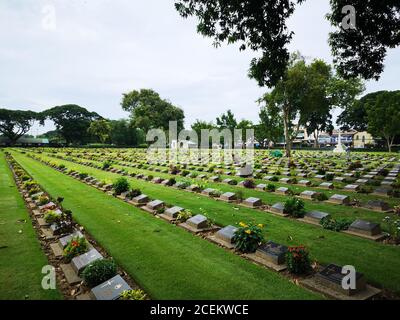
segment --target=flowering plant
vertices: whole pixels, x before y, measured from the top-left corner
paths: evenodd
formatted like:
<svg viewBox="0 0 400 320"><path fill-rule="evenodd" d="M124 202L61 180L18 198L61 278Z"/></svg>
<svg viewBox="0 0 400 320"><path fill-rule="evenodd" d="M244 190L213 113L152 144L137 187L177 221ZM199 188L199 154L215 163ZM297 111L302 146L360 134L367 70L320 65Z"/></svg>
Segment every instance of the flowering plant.
<svg viewBox="0 0 400 320"><path fill-rule="evenodd" d="M289 247L286 256L286 260L289 272L293 273L294 274L306 274L312 269L308 250L303 246L296 246L294 247Z"/></svg>
<svg viewBox="0 0 400 320"><path fill-rule="evenodd" d="M69 262L70 261L75 257L79 255L83 254L88 251L88 244L85 238L81 237L74 237L68 243L64 250L64 255L65 259Z"/></svg>
<svg viewBox="0 0 400 320"><path fill-rule="evenodd" d="M264 237L262 231L265 225L259 224L255 224L251 223L247 224L243 222L239 222L239 227L235 233L233 240L235 244L237 250L244 253L254 253L257 249L260 243L264 242Z"/></svg>
<svg viewBox="0 0 400 320"><path fill-rule="evenodd" d="M387 227L388 232L390 235L391 239L397 243L399 243L400 241L400 219L399 219L395 217L386 216L383 220L384 223Z"/></svg>

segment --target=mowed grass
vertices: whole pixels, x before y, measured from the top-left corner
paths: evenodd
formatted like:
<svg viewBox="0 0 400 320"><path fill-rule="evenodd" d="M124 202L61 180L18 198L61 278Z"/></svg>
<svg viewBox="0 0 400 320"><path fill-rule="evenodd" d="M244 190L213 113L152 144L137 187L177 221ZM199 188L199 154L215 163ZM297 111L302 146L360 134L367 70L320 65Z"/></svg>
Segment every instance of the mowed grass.
<svg viewBox="0 0 400 320"><path fill-rule="evenodd" d="M360 208L351 207L347 206L330 204L326 202L320 202L304 200L306 209L308 211L318 210L328 213L334 218L343 218L351 220L361 219L381 224L383 219L387 215L392 215ZM208 182L204 183L198 179L192 179L176 176L176 181L190 181L194 184L201 182L204 186L204 187L217 189L223 192L235 192L242 191L244 198L253 197L260 198L264 204L272 205L278 202L283 202L287 200L287 196L252 189L248 189L241 187L228 185L221 182L217 183ZM173 175L142 169L131 168L123 165L113 165L114 168L125 170L129 172L139 172L147 175L151 175L163 178L169 178L174 177ZM307 190L315 190L315 188L305 187L295 187L291 185L285 185L281 184L276 187L285 186L295 191L300 192ZM328 196L332 196L334 194L341 194L343 193L337 190L335 191L324 191ZM90 160L85 160L98 165L102 162ZM51 156L44 156L49 160L59 160ZM254 180L258 183L267 183L269 182L258 180ZM368 200L380 198L372 195ZM399 204L399 200L392 199L397 204ZM383 230L385 230L386 226L382 225ZM227 178L230 176L225 176L222 178ZM365 204L368 199L364 199ZM357 195L354 192L352 196Z"/></svg>
<svg viewBox="0 0 400 320"><path fill-rule="evenodd" d="M21 300L28 299L33 300L46 299L62 299L61 294L56 290L44 290L41 285L42 277L45 275L41 273L42 267L48 264L47 258L42 250L38 241L27 210L14 182L12 175L5 160L4 153L0 151L0 300Z"/></svg>
<svg viewBox="0 0 400 320"><path fill-rule="evenodd" d="M322 264L335 263L341 265L353 265L358 272L363 272L371 284L382 286L400 294L400 252L399 247L387 245L345 234L326 230L319 227L310 225L297 221L254 210L241 207L236 211L233 205L218 201L199 195L127 177L132 188L139 188L150 197L162 200L171 205L177 205L191 210L195 213L200 213L200 208L205 209L210 217L222 226L237 223L241 221L255 221L266 225L265 238L287 245L304 245L308 247L312 257ZM95 177L99 180L107 179L114 182L120 175L58 159L50 158L53 162L63 164L68 168L87 173ZM19 160L27 157L14 153Z"/></svg>
<svg viewBox="0 0 400 320"><path fill-rule="evenodd" d="M113 257L153 299L318 299L322 297L293 284L287 279L276 273L251 263L179 228L154 217L117 199L111 197L82 183L62 174L20 154L15 154L16 160L52 195L65 197L64 206L72 211L75 218Z"/></svg>

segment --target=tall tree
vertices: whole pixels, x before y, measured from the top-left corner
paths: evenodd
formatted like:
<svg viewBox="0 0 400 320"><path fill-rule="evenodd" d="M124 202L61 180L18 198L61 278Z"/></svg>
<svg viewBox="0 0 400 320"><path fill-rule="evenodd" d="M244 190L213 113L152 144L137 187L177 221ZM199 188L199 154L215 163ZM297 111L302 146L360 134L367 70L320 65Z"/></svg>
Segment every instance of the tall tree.
<svg viewBox="0 0 400 320"><path fill-rule="evenodd" d="M227 112L216 118L216 121L218 129L222 130L223 129L229 129L232 133L233 134L234 129L236 129L238 124L236 119L234 115L231 110L228 110Z"/></svg>
<svg viewBox="0 0 400 320"><path fill-rule="evenodd" d="M88 133L87 132L91 122L102 118L95 112L90 112L86 109L77 105L67 105L57 106L47 110L42 113L43 117L53 121L56 127L60 134L65 140L67 144L76 143L82 144L85 143L88 137Z"/></svg>
<svg viewBox="0 0 400 320"><path fill-rule="evenodd" d="M332 12L328 14L328 18L333 26L337 28L336 32L331 33L329 41L334 57L334 61L340 74L347 78L361 76L365 79L374 79L378 80L384 68L384 60L387 53L387 49L396 47L400 45L400 2L397 0L387 0L383 1L377 0L354 0L350 1L346 0L330 0ZM345 28L342 21L349 23L342 11L347 5L351 5L356 11L352 13L348 11L349 14L355 14L355 23L354 28Z"/></svg>
<svg viewBox="0 0 400 320"><path fill-rule="evenodd" d="M275 144L283 139L284 134L283 123L282 119L279 115L277 111L272 109L273 108L262 107L259 114L260 119L260 123L255 127L255 136L257 140L263 147L267 147L270 142ZM261 104L264 100L259 101Z"/></svg>
<svg viewBox="0 0 400 320"><path fill-rule="evenodd" d="M118 146L129 146L133 147L145 142L144 135L140 131L140 130L134 127L131 122L125 119L115 120L110 121L111 130L110 135L110 139L112 144Z"/></svg>
<svg viewBox="0 0 400 320"><path fill-rule="evenodd" d="M92 121L88 129L88 132L99 139L101 143L104 143L110 138L111 128L109 121L103 119Z"/></svg>
<svg viewBox="0 0 400 320"><path fill-rule="evenodd" d="M198 20L197 31L204 36L213 38L215 47L224 42L240 44L240 51L247 48L261 52L261 57L252 60L252 69L257 80L263 78L263 84L272 87L284 76L289 59L289 53L286 47L293 37L293 32L289 31L286 24L288 19L294 13L296 6L305 0L234 1L222 0L175 0L175 6L182 17L196 16ZM330 0L331 6L331 11L328 15L328 19L337 30L330 35L330 43L337 67L341 75L347 78L360 76L366 79L377 79L383 70L383 63L388 48L394 48L400 44L400 5L398 0L387 0L383 1L373 0ZM355 8L356 18L355 29L344 28L343 21L347 22L348 12L341 12L347 5L351 5Z"/></svg>
<svg viewBox="0 0 400 320"><path fill-rule="evenodd" d="M123 99L121 103L123 110L130 112L132 121L134 126L140 128L146 132L150 129L158 129L169 130L169 121L177 121L178 131L182 130L184 126L184 114L183 110L173 105L168 101L160 97L158 93L150 89L142 89L139 91L135 90L125 94L123 94Z"/></svg>
<svg viewBox="0 0 400 320"><path fill-rule="evenodd" d="M38 114L32 111L11 110L5 109L0 109L0 132L9 139L11 144L15 144L18 140L20 138L28 132L32 126L35 120L39 118Z"/></svg>
<svg viewBox="0 0 400 320"><path fill-rule="evenodd" d="M314 135L314 146L319 148L319 137L321 132L324 131L331 134L334 128L332 121L332 108L345 108L354 104L357 96L361 94L364 89L363 82L358 78L346 80L336 75L331 71L331 67L321 60L316 60L311 65L309 69L310 88L309 101L309 112L304 115L308 135Z"/></svg>
<svg viewBox="0 0 400 320"><path fill-rule="evenodd" d="M389 153L391 150L396 136L400 135L400 91L382 91L374 94L373 98L367 99L365 106L367 114L368 124L368 132L377 137L382 137L386 141Z"/></svg>
<svg viewBox="0 0 400 320"><path fill-rule="evenodd" d="M280 0L258 1L237 1L217 0L213 1L205 0L180 0L175 2L175 6L180 15L184 18L191 16L196 16L199 21L197 27L197 31L203 35L214 39L214 46L218 47L225 41L229 44L236 43L240 43L240 50L250 49L262 52L262 57L258 59L253 59L253 65L257 65L257 69L263 76L268 86L274 86L284 75L289 58L289 53L286 46L292 38L293 32L288 31L286 24L287 19L293 14L295 7L297 3L301 3L305 0Z"/></svg>
<svg viewBox="0 0 400 320"><path fill-rule="evenodd" d="M212 122L208 122L200 120L197 119L191 126L191 129L195 131L197 135L199 140L201 139L201 130L211 130L216 128L216 125Z"/></svg>
<svg viewBox="0 0 400 320"><path fill-rule="evenodd" d="M349 81L347 85L345 80L335 77L331 71L331 67L321 60L314 60L311 64L306 64L305 60L298 54L294 54L284 78L275 86L273 90L262 98L268 113L272 115L278 115L282 118L283 122L286 150L286 155L290 160L292 143L298 133L300 126L306 127L309 126L310 133L316 130L331 129L330 122L330 111L335 106L341 105L341 103L349 103L351 94L349 93L357 91L353 87L353 83L359 85L359 81Z"/></svg>

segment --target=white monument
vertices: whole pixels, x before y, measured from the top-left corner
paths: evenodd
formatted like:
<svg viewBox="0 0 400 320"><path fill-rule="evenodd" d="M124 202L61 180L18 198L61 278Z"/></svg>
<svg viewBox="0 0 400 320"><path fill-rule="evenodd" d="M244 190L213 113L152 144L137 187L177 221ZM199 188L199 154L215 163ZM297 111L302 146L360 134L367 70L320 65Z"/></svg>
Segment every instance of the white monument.
<svg viewBox="0 0 400 320"><path fill-rule="evenodd" d="M341 131L339 130L338 138L338 142L337 145L333 151L335 153L345 153L346 151L342 144L341 139Z"/></svg>

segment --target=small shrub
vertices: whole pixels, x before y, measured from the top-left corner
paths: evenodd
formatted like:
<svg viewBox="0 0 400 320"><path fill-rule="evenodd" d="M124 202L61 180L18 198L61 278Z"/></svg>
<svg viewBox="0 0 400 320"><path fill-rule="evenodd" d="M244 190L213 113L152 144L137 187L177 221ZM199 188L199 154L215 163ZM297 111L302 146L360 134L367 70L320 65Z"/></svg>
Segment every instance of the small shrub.
<svg viewBox="0 0 400 320"><path fill-rule="evenodd" d="M178 214L177 219L180 222L185 222L193 216L192 212L189 210L184 210L182 211Z"/></svg>
<svg viewBox="0 0 400 320"><path fill-rule="evenodd" d="M348 168L349 171L351 171L355 170L359 168L362 168L363 166L360 161L356 161L356 162L351 163Z"/></svg>
<svg viewBox="0 0 400 320"><path fill-rule="evenodd" d="M386 226L391 239L396 243L399 243L400 241L400 220L398 217L394 217L386 216L383 220L384 225Z"/></svg>
<svg viewBox="0 0 400 320"><path fill-rule="evenodd" d="M244 194L242 190L238 190L235 194L237 200L242 201L244 198Z"/></svg>
<svg viewBox="0 0 400 320"><path fill-rule="evenodd" d="M321 192L322 193L317 193L316 197L314 198L318 201L325 201L329 199L327 195L326 194Z"/></svg>
<svg viewBox="0 0 400 320"><path fill-rule="evenodd" d="M86 173L79 173L79 178L82 180L88 177L88 174Z"/></svg>
<svg viewBox="0 0 400 320"><path fill-rule="evenodd" d="M38 204L39 206L43 206L48 203L50 202L48 201L50 201L48 197L44 195L41 195L38 200Z"/></svg>
<svg viewBox="0 0 400 320"><path fill-rule="evenodd" d="M102 166L102 170L105 170L110 168L112 164L113 163L109 160L107 160L103 162Z"/></svg>
<svg viewBox="0 0 400 320"><path fill-rule="evenodd" d="M333 181L334 177L334 174L327 174L325 177L326 180L329 181Z"/></svg>
<svg viewBox="0 0 400 320"><path fill-rule="evenodd" d="M128 198L132 198L131 199L136 197L142 194L140 189L133 189L129 192L128 197Z"/></svg>
<svg viewBox="0 0 400 320"><path fill-rule="evenodd" d="M289 199L285 202L284 208L284 212L290 216L296 218L302 218L304 217L306 212L305 210L305 206L304 201L301 200L297 198L294 197Z"/></svg>
<svg viewBox="0 0 400 320"><path fill-rule="evenodd" d="M178 188L183 190L184 189L185 189L191 185L191 183L187 181L183 182L178 186Z"/></svg>
<svg viewBox="0 0 400 320"><path fill-rule="evenodd" d="M257 249L260 243L264 241L264 237L262 231L263 225L259 224L258 225L254 224L246 224L242 222L239 225L239 227L235 233L233 240L235 244L236 249L244 253L254 253Z"/></svg>
<svg viewBox="0 0 400 320"><path fill-rule="evenodd" d="M68 243L63 252L64 258L65 258L67 262L69 262L75 257L85 253L88 251L88 244L85 238L81 237L74 237Z"/></svg>
<svg viewBox="0 0 400 320"><path fill-rule="evenodd" d="M276 188L277 187L273 184L268 184L266 188L267 191L270 192L275 192Z"/></svg>
<svg viewBox="0 0 400 320"><path fill-rule="evenodd" d="M365 194L369 194L373 192L374 190L375 189L371 186L363 185L360 187L359 193Z"/></svg>
<svg viewBox="0 0 400 320"><path fill-rule="evenodd" d="M181 175L185 177L191 173L187 170L183 170L181 173Z"/></svg>
<svg viewBox="0 0 400 320"><path fill-rule="evenodd" d="M231 180L229 183L229 185L237 185L238 183L238 181L236 180Z"/></svg>
<svg viewBox="0 0 400 320"><path fill-rule="evenodd" d="M176 179L174 178L169 178L167 184L167 186L174 186L172 185L176 184Z"/></svg>
<svg viewBox="0 0 400 320"><path fill-rule="evenodd" d="M338 232L345 230L347 230L352 223L352 221L350 220L341 218L337 219L333 219L329 217L325 217L327 218L323 218L320 222L321 226L325 229Z"/></svg>
<svg viewBox="0 0 400 320"><path fill-rule="evenodd" d="M271 176L273 177L269 180L273 182L278 182L279 181L279 177L277 176Z"/></svg>
<svg viewBox="0 0 400 320"><path fill-rule="evenodd" d="M312 269L308 251L306 249L304 246L298 246L296 247L289 247L286 256L286 262L288 267L288 271L293 274L300 275L308 274Z"/></svg>
<svg viewBox="0 0 400 320"><path fill-rule="evenodd" d="M254 180L250 179L246 179L245 181L244 179L244 184L242 185L246 188L251 189L255 188L255 184Z"/></svg>
<svg viewBox="0 0 400 320"><path fill-rule="evenodd" d="M114 277L117 273L117 268L114 261L105 259L100 259L95 261L89 265L84 269L82 273L82 277L85 283L90 287L94 287Z"/></svg>
<svg viewBox="0 0 400 320"><path fill-rule="evenodd" d="M147 297L144 291L140 289L135 289L137 290L127 290L123 291L121 295L120 300L146 300Z"/></svg>
<svg viewBox="0 0 400 320"><path fill-rule="evenodd" d="M46 223L51 224L55 223L59 221L61 217L59 213L58 215L55 211L52 210L50 210L46 212L44 216L44 219Z"/></svg>
<svg viewBox="0 0 400 320"><path fill-rule="evenodd" d="M119 195L124 192L128 191L130 187L128 180L124 177L119 177L114 183L112 187L114 191L117 195Z"/></svg>

